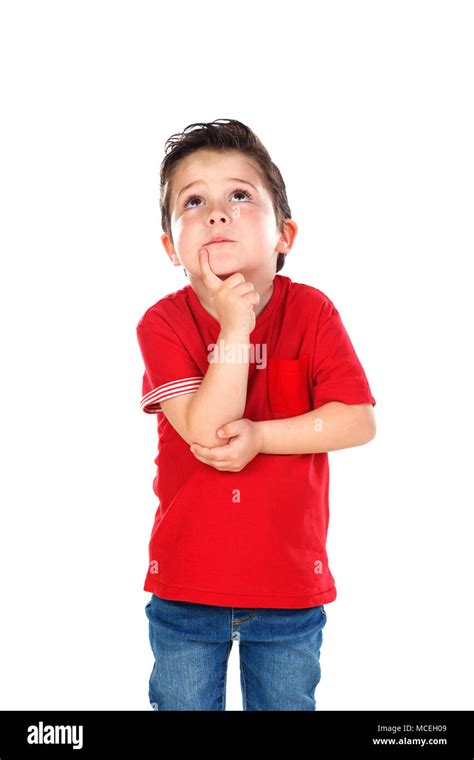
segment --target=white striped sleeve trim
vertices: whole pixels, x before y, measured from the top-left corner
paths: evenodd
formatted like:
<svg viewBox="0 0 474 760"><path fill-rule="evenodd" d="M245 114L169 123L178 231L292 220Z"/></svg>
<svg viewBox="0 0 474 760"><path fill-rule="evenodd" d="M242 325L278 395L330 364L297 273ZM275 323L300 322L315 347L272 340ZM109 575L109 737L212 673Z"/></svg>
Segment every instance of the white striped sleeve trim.
<svg viewBox="0 0 474 760"><path fill-rule="evenodd" d="M196 391L199 387L203 379L203 376L195 376L164 384L154 389L142 397L140 404L143 411L147 413L153 413L162 412L160 401L164 400Z"/></svg>

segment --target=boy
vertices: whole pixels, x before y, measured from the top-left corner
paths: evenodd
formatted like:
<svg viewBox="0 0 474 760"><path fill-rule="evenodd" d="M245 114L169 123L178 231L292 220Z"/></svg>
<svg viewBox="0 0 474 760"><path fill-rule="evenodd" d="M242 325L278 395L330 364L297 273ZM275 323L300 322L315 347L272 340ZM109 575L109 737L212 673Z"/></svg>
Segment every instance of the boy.
<svg viewBox="0 0 474 760"><path fill-rule="evenodd" d="M173 265L183 267L191 283L148 308L136 327L144 365L141 406L144 412L157 415L158 451L153 488L159 502L149 546L149 565L143 589L153 594L146 608L154 664L149 683L149 701L156 710L224 710L227 663L233 641L239 641L243 710L315 710L314 691L320 679L319 656L326 616L325 605L337 597L326 553L329 475L327 451L365 444L375 437L374 396L336 307L322 291L278 274L297 234L281 174L257 136L240 121L218 120L211 123L189 125L182 134L170 137L161 169L162 242Z"/></svg>

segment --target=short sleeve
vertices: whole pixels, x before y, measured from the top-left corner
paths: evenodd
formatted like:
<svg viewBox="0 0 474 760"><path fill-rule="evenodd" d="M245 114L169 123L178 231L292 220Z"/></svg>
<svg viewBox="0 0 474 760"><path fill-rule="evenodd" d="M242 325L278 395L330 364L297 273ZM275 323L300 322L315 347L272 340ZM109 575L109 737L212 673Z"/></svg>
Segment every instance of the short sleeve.
<svg viewBox="0 0 474 760"><path fill-rule="evenodd" d="M143 411L150 414L162 412L160 402L173 397L196 391L201 383L203 376L188 350L166 317L161 314L146 312L137 325L137 337L145 368L142 383L142 394L140 405Z"/></svg>
<svg viewBox="0 0 474 760"><path fill-rule="evenodd" d="M337 401L348 404L360 404L369 403L375 406L376 402L371 392L367 378L337 309L332 302L328 299L321 310L317 333L315 339L315 347L313 361L313 406L316 408L332 401Z"/></svg>

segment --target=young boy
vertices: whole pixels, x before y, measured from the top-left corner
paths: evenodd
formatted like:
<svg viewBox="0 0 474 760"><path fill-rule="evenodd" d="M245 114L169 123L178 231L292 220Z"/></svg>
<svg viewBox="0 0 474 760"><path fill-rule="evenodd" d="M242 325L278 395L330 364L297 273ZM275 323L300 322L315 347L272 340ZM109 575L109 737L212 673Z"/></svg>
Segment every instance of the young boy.
<svg viewBox="0 0 474 760"><path fill-rule="evenodd" d="M224 710L227 663L233 640L239 642L243 710L316 710L314 693L321 676L319 657L326 616L324 605L337 598L326 552L329 476L328 451L361 445L375 438L374 396L336 307L322 291L279 274L296 236L282 176L257 136L240 121L218 120L212 123L194 124L169 139L161 170L162 242L173 266L183 266L191 283L149 307L136 326L144 367L141 407L145 413L157 415L158 439L157 471L152 487L159 501L149 547L149 565L143 590L153 593L146 607L151 645L155 660L149 683L149 700L156 710Z"/></svg>

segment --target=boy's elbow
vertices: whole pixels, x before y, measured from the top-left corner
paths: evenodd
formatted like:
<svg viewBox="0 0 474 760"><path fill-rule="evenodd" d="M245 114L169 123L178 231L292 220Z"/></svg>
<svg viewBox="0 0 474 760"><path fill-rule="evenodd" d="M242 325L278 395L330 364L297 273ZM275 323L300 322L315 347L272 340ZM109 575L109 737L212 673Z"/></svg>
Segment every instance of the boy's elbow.
<svg viewBox="0 0 474 760"><path fill-rule="evenodd" d="M368 404L364 404L362 405L358 405L357 409L361 416L359 419L360 439L362 444L368 443L375 438L377 430L375 417L372 405Z"/></svg>
<svg viewBox="0 0 474 760"><path fill-rule="evenodd" d="M214 433L213 435L211 431L208 430L204 431L189 431L189 440L191 445L195 443L199 445L207 448L211 448L219 446L224 446L229 442L230 438L220 438Z"/></svg>
<svg viewBox="0 0 474 760"><path fill-rule="evenodd" d="M364 442L364 443L368 443L373 440L376 436L376 426L374 425L370 430Z"/></svg>
<svg viewBox="0 0 474 760"><path fill-rule="evenodd" d="M186 428L187 430L187 435L186 439L188 443L194 443L210 448L227 444L230 439L226 438L219 438L217 435L217 427L215 430L210 428L209 425L193 424L193 420L188 416Z"/></svg>
<svg viewBox="0 0 474 760"><path fill-rule="evenodd" d="M375 419L372 414L372 417L368 421L364 431L364 438L363 443L368 443L373 440L376 436L377 429Z"/></svg>

